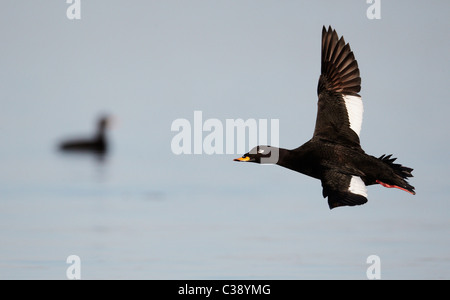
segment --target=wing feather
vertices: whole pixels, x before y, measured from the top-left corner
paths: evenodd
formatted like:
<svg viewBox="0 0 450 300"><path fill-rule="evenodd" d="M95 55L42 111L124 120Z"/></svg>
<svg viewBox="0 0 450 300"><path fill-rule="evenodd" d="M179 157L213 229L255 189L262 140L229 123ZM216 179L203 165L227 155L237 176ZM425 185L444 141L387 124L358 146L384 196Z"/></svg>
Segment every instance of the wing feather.
<svg viewBox="0 0 450 300"><path fill-rule="evenodd" d="M361 98L359 94L361 87L361 82L360 73L356 59L347 42L346 44L343 37L339 38L335 30L330 27L327 29L323 26L322 33L321 75L319 79L318 88L318 96L319 98L316 125L313 138L322 139L356 148L360 148L360 142L359 137L362 121L363 107Z"/></svg>

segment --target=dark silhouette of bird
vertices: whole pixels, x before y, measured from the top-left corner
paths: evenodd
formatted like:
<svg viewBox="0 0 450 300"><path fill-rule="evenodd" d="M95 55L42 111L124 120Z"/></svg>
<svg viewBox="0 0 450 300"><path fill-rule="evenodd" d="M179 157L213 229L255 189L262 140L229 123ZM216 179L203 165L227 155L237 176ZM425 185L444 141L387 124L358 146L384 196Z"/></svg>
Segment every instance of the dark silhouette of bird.
<svg viewBox="0 0 450 300"><path fill-rule="evenodd" d="M319 79L317 91L318 95L318 108L314 133L312 138L300 147L290 150L268 146L258 146L234 161L276 164L320 180L322 185L324 198L328 197L328 203L331 210L336 207L361 205L367 202L367 185L379 184L385 187L400 189L415 195L415 188L407 182L408 177L413 177L412 169L393 162L397 160L390 155L383 155L378 158L365 153L361 147L359 135L361 129L363 110L363 104L359 94L361 87L361 80L358 65L348 43L346 44L343 37L339 38L335 30L323 27L322 32L321 72Z"/></svg>
<svg viewBox="0 0 450 300"><path fill-rule="evenodd" d="M62 151L69 152L89 152L98 154L102 155L107 153L108 149L108 143L106 135L106 130L110 121L109 117L104 116L98 119L96 134L94 136L88 139L78 139L68 140L61 143L59 147Z"/></svg>

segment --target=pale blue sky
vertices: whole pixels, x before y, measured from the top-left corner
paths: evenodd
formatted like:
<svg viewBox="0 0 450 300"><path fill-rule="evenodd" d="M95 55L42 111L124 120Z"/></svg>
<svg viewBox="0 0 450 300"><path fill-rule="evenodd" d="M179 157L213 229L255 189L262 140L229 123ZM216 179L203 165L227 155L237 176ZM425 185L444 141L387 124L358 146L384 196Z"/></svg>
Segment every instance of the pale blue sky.
<svg viewBox="0 0 450 300"><path fill-rule="evenodd" d="M169 128L175 118L193 119L193 110L202 110L204 118L280 119L280 146L293 149L311 137L316 111L316 89L320 66L320 38L322 25L331 25L350 42L360 66L365 109L361 139L366 152L376 155L393 152L402 162L415 168L415 174L427 183L416 184L418 193L438 183L443 190L449 180L446 156L449 150L449 139L447 113L450 107L446 98L449 64L449 3L445 1L382 1L381 20L370 20L365 16L369 5L361 1L141 1L82 1L81 20L67 20L65 1L7 1L2 4L2 15L0 19L1 57L0 63L1 143L19 143L33 148L47 147L50 142L66 132L88 131L93 118L103 110L119 116L119 126L112 133L119 149L126 147L182 162L193 158L172 156L169 143L174 134ZM12 148L2 146L2 150L7 152Z"/></svg>

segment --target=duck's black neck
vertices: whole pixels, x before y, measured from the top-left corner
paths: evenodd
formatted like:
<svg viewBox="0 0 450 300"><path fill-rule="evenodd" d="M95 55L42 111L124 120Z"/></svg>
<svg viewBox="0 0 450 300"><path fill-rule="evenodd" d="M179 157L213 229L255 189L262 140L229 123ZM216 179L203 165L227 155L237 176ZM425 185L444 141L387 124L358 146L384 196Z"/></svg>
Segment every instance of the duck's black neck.
<svg viewBox="0 0 450 300"><path fill-rule="evenodd" d="M107 126L107 119L105 118L103 118L98 121L96 136L96 137L98 140L102 140L105 139L106 132Z"/></svg>
<svg viewBox="0 0 450 300"><path fill-rule="evenodd" d="M106 132L106 128L107 127L99 125L101 126L98 126L97 131L95 137L98 139L105 139Z"/></svg>
<svg viewBox="0 0 450 300"><path fill-rule="evenodd" d="M279 158L276 164L294 171L298 172L317 178L317 174L316 174L312 165L313 160L309 154L308 147L304 146L291 150L285 149L282 148L278 149L279 153Z"/></svg>
<svg viewBox="0 0 450 300"><path fill-rule="evenodd" d="M97 131L96 136L95 134L95 139L98 141L104 141L105 139L105 132L103 131L99 131L101 130Z"/></svg>
<svg viewBox="0 0 450 300"><path fill-rule="evenodd" d="M276 164L287 168L286 163L287 165L290 159L290 150L285 149L283 148L279 148L273 147L273 149L271 155L273 157L275 157L276 162ZM276 157L277 158L279 159L276 160Z"/></svg>

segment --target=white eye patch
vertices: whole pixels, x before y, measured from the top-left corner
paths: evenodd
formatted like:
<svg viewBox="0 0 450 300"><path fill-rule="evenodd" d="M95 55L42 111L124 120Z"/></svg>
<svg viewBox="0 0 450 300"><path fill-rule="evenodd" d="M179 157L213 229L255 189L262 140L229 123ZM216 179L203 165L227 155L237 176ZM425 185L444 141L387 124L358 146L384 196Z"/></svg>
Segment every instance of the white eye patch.
<svg viewBox="0 0 450 300"><path fill-rule="evenodd" d="M261 150L258 150L259 155L260 154L264 153L265 150L263 149L259 149Z"/></svg>

